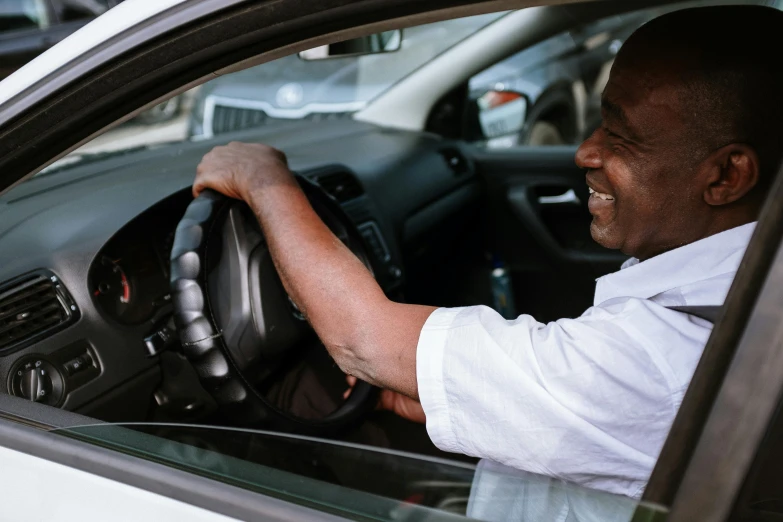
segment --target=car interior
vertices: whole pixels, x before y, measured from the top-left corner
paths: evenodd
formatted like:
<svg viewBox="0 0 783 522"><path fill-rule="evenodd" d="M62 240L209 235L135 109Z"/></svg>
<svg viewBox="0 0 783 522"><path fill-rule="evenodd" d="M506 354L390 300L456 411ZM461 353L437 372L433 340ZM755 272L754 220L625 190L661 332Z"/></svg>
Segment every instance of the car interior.
<svg viewBox="0 0 783 522"><path fill-rule="evenodd" d="M190 188L199 161L212 147L232 141L262 142L283 150L315 208L334 232L363 260L392 300L448 307L475 305L497 306L505 283L509 314L530 314L541 322L579 315L592 304L596 278L619 269L626 256L599 246L589 237L588 188L573 159L577 144L591 132L587 125L572 128L569 143L549 146L492 146L477 94L468 88L472 78L506 58L562 33L636 10L625 2L600 2L592 9L561 5L507 12L400 79L350 118L281 120L192 140L149 142L66 156L0 196L0 381L6 383L0 401L25 406L29 423L54 427L101 423L174 423L259 429L363 444L367 430L377 433L380 447L470 463L476 459L441 452L429 442L425 427L374 409L375 390L360 386L344 401L345 379L282 288L257 224L245 205L212 195L194 200ZM295 390L279 388L280 376L293 373L326 384L332 397L323 404L296 409ZM589 65L572 88L600 96L599 72L609 61ZM456 487L432 501L434 506L463 502L465 492ZM320 477L328 473L305 464L318 450L297 450L308 457L297 461L302 474ZM528 119L510 133L522 134L535 122ZM361 489L362 475L328 480L356 482ZM156 132L136 122L132 132ZM127 124L108 131L129 133ZM252 448L259 455L275 445ZM172 428L169 437L188 440ZM236 443L247 450L254 443Z"/></svg>

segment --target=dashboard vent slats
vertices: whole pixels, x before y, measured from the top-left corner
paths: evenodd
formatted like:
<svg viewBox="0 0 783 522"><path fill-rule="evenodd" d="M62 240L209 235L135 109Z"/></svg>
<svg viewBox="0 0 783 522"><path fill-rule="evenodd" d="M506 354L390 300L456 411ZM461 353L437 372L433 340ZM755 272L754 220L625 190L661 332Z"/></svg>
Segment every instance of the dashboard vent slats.
<svg viewBox="0 0 783 522"><path fill-rule="evenodd" d="M13 281L0 287L0 353L15 348L19 348L56 330L61 328L76 319L76 310L63 286L54 276L40 272Z"/></svg>
<svg viewBox="0 0 783 522"><path fill-rule="evenodd" d="M329 194L341 203L347 202L364 194L364 189L356 177L348 171L338 171L315 176L315 181Z"/></svg>

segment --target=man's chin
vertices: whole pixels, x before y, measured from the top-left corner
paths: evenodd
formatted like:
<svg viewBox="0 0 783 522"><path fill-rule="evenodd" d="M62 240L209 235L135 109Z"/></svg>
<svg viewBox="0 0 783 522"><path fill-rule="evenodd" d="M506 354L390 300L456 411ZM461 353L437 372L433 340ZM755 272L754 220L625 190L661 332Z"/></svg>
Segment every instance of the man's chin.
<svg viewBox="0 0 783 522"><path fill-rule="evenodd" d="M613 231L611 226L597 224L594 217L590 227L591 236L598 244L606 248L616 250L620 249L622 246L622 241L620 235Z"/></svg>

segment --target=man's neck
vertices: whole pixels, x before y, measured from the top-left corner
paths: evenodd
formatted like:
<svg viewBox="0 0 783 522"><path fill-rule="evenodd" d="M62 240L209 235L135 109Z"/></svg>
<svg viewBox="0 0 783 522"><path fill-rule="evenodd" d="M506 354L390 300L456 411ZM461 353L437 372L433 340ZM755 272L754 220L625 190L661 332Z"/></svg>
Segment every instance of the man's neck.
<svg viewBox="0 0 783 522"><path fill-rule="evenodd" d="M629 254L643 261L672 250L728 230L756 221L758 218L758 209L751 212L736 212L731 214L720 216L705 222L703 226L699 227L688 227L691 234L673 241L669 241L662 246L645 251Z"/></svg>

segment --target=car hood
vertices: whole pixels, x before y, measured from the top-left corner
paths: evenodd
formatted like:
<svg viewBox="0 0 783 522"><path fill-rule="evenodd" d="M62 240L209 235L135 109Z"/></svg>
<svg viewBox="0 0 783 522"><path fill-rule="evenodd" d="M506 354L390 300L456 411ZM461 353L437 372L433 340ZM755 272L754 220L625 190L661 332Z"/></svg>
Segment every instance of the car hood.
<svg viewBox="0 0 783 522"><path fill-rule="evenodd" d="M287 110L295 110L315 103L341 104L365 102L375 96L376 89L366 86L360 86L358 78L358 60L354 58L333 59L307 62L294 55L216 79L204 86L201 97L214 96L236 100L263 101L278 109Z"/></svg>

